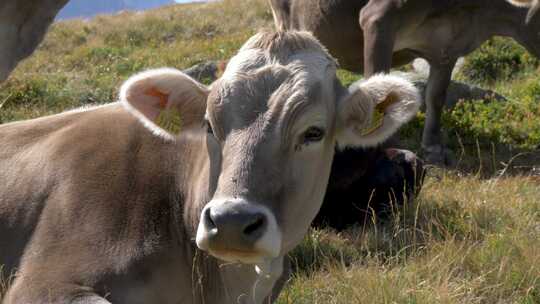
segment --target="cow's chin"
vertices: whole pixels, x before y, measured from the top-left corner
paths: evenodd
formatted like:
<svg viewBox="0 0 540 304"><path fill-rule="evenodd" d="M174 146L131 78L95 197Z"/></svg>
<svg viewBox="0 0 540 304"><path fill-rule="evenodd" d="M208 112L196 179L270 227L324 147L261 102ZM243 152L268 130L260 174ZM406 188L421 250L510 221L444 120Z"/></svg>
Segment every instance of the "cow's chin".
<svg viewBox="0 0 540 304"><path fill-rule="evenodd" d="M209 254L222 261L231 263L235 263L250 264L257 265L265 263L269 260L276 258L258 251L247 251L233 250L211 249L211 247L208 251Z"/></svg>
<svg viewBox="0 0 540 304"><path fill-rule="evenodd" d="M209 253L216 258L226 263L239 263L251 265L254 265L254 270L258 276L266 278L277 278L282 275L283 269L283 256L271 257L267 255L248 252L230 251L221 251L210 251Z"/></svg>

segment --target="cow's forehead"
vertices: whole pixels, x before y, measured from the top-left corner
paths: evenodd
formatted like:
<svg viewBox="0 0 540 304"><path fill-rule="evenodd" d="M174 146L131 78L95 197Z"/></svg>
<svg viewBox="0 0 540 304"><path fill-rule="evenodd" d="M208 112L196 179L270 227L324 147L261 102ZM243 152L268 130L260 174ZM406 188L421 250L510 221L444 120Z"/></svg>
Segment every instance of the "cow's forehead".
<svg viewBox="0 0 540 304"><path fill-rule="evenodd" d="M263 113L270 112L270 117L280 114L284 115L298 103L317 103L321 101L322 88L333 88L325 83L334 83L336 64L321 45L310 35L306 33L296 33L284 38L277 34L268 34L270 38L260 34L258 39L248 41L241 49L238 54L231 59L223 76L214 84L208 101L209 115L227 116L227 123L240 120L243 124L251 122Z"/></svg>
<svg viewBox="0 0 540 304"><path fill-rule="evenodd" d="M238 54L231 59L223 76L224 79L234 80L238 74L250 74L263 67L272 66L279 66L287 70L292 73L298 73L304 71L309 71L310 77L325 77L321 74L329 68L336 68L336 60L330 56L328 52L310 33L290 31L292 32L262 32L252 37L243 45Z"/></svg>
<svg viewBox="0 0 540 304"><path fill-rule="evenodd" d="M231 59L224 73L222 78L229 81L233 80L239 75L247 75L254 74L262 68L269 68L286 70L291 73L296 73L309 72L309 78L317 78L322 79L324 72L328 70L336 67L335 61L328 57L323 53L317 50L302 50L291 54L285 58L276 58L264 51L259 49L249 49L240 52Z"/></svg>
<svg viewBox="0 0 540 304"><path fill-rule="evenodd" d="M315 105L323 102L323 88L332 88L324 83L332 83L335 76L335 70L330 68L327 60L320 56L312 55L306 61L307 56L300 56L293 58L285 64L273 63L262 65L255 65L257 58L246 59L240 62L235 62L231 69L217 82L213 85L211 93L208 99L208 115L217 116L224 120L223 122L232 127L241 128L253 123L257 119L271 120L277 122L287 118L286 116L296 108L298 103Z"/></svg>

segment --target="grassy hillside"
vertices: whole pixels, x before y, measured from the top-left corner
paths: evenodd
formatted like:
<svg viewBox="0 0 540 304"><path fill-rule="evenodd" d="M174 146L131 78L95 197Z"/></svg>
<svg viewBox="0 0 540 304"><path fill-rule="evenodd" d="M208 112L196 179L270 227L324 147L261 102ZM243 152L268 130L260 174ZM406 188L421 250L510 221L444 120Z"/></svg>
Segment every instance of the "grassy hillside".
<svg viewBox="0 0 540 304"><path fill-rule="evenodd" d="M271 24L272 18L265 1L258 0L238 1L231 0L204 5L196 4L174 5L155 10L148 13L126 12L113 16L99 16L90 21L72 20L54 24L37 52L28 60L22 63L7 82L0 87L0 105L3 105L0 114L0 123L52 113L86 104L105 103L115 101L117 88L128 77L134 73L151 68L167 66L183 69L206 60L218 60L230 58L243 43L260 28Z"/></svg>
<svg viewBox="0 0 540 304"><path fill-rule="evenodd" d="M444 114L447 141L460 161L459 169L447 171L431 170L421 196L417 202L384 222L377 219L341 234L328 230L312 231L292 255L295 273L277 303L512 303L527 304L540 303L540 178L532 171L540 165L534 158L540 143L540 77L539 62L514 43L505 39L494 39L468 57L459 77L461 81L492 89L506 97L508 102L482 101L462 102L452 111ZM83 105L115 101L117 88L130 74L149 68L167 66L185 68L207 60L225 60L231 57L243 42L260 28L271 26L272 18L265 0L227 0L208 4L175 5L144 13L125 12L115 16L101 16L89 21L68 21L55 24L35 55L20 65L10 79L0 87L0 123L40 116ZM413 150L417 149L423 123L423 113L401 131ZM340 71L340 77L348 84L360 76ZM504 170L517 163L521 171ZM0 291L5 284L0 278Z"/></svg>

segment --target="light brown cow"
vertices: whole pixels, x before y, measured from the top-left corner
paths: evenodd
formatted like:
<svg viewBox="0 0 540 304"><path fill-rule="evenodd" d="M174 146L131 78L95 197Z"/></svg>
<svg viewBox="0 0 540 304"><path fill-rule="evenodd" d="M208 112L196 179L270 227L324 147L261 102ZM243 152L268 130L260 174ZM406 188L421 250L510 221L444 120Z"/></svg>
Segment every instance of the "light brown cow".
<svg viewBox="0 0 540 304"><path fill-rule="evenodd" d="M458 58L467 55L488 39L496 35L512 37L534 55L540 58L540 20L533 18L526 24L527 10L513 6L504 0L407 0L269 0L273 10L275 22L278 28L310 31L329 49L330 53L338 59L341 66L351 71L364 72L366 76L388 71L393 67L408 63L418 57L426 59L431 65L425 94L426 110L426 119L422 139L422 144L428 163L447 164L451 160L445 148L441 128L441 115L453 69Z"/></svg>
<svg viewBox="0 0 540 304"><path fill-rule="evenodd" d="M5 264L4 275L18 269L16 278L4 300L4 304L29 303L260 303L277 295L288 272L283 257L301 241L323 200L335 146L373 146L384 140L417 112L420 98L412 84L396 77L379 75L345 89L337 79L335 62L317 40L305 32L265 32L253 36L231 60L222 78L208 88L175 69L162 69L145 72L131 78L122 86L119 103L2 125L0 131L0 263Z"/></svg>

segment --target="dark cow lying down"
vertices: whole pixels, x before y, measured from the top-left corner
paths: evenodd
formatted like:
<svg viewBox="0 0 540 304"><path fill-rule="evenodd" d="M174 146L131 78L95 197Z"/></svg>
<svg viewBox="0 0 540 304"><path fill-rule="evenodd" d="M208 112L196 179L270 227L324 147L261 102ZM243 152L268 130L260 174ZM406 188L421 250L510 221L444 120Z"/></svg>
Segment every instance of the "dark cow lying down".
<svg viewBox="0 0 540 304"><path fill-rule="evenodd" d="M356 224L371 223L371 216L385 217L400 211L404 204L413 200L421 189L425 173L423 161L417 158L415 154L406 150L377 148L365 150L357 149L347 149L336 152L333 162L329 181L323 204L313 223L317 227L329 226L339 231Z"/></svg>
<svg viewBox="0 0 540 304"><path fill-rule="evenodd" d="M302 240L322 203L336 147L374 146L385 140L416 113L419 104L417 91L411 83L395 77L380 75L344 88L337 79L335 62L317 40L305 32L268 32L253 36L231 60L222 78L208 88L176 70L162 69L145 72L131 78L122 86L119 103L64 113L33 120L7 124L0 127L0 257L4 276L17 270L17 275L4 300L4 304L24 303L260 303L277 295L284 281L284 256Z"/></svg>

